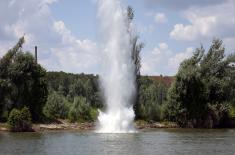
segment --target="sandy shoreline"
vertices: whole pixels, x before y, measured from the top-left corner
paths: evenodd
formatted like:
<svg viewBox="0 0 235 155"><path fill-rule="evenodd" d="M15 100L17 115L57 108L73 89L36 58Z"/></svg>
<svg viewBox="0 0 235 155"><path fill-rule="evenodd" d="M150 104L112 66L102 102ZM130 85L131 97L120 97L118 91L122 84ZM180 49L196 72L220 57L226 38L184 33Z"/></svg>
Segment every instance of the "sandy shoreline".
<svg viewBox="0 0 235 155"><path fill-rule="evenodd" d="M92 122L76 123L71 123L67 120L60 120L56 123L42 124L33 124L32 129L33 127L33 131L37 132L56 131L65 131L69 130L74 131L82 131L91 130L95 130L96 126L96 122ZM151 122L139 121L135 121L135 127L138 129L145 129L164 128L179 128L179 127L176 123L172 122ZM6 124L1 124L0 127L0 131L7 132L9 132L10 131Z"/></svg>

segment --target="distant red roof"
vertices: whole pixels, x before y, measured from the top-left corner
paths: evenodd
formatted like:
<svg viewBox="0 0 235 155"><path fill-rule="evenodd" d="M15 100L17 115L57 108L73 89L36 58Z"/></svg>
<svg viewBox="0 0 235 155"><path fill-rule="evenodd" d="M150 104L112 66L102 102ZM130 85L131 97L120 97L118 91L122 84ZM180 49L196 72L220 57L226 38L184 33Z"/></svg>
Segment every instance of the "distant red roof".
<svg viewBox="0 0 235 155"><path fill-rule="evenodd" d="M175 78L174 76L148 76L149 78L155 81L160 82L161 81L168 86L169 86L174 82Z"/></svg>

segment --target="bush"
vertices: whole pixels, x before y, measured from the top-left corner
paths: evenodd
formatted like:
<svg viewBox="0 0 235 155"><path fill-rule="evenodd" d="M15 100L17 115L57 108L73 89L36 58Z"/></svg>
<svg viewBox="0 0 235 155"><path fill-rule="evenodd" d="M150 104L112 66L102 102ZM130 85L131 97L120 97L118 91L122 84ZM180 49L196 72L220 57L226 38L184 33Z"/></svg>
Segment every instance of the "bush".
<svg viewBox="0 0 235 155"><path fill-rule="evenodd" d="M78 122L88 121L92 121L96 114L94 112L90 112L92 111L92 109L88 103L87 104L87 99L85 97L79 96L80 97L75 97L73 105L70 108L69 115L69 119L71 122L80 121Z"/></svg>
<svg viewBox="0 0 235 155"><path fill-rule="evenodd" d="M69 110L69 102L62 96L54 92L48 96L48 99L45 106L44 107L43 112L47 118L51 119L66 118L67 118Z"/></svg>
<svg viewBox="0 0 235 155"><path fill-rule="evenodd" d="M165 104L160 104L162 105L158 104L153 104L149 114L149 118L151 118L151 120L158 121L163 121L165 118Z"/></svg>
<svg viewBox="0 0 235 155"><path fill-rule="evenodd" d="M231 118L235 118L235 106L231 106L229 113L229 114Z"/></svg>
<svg viewBox="0 0 235 155"><path fill-rule="evenodd" d="M27 131L32 131L31 114L28 108L25 107L20 110L16 109L13 109L10 113L9 117L8 118L8 123L12 131L16 131L20 132Z"/></svg>
<svg viewBox="0 0 235 155"><path fill-rule="evenodd" d="M137 104L135 105L135 109L136 119L140 119L148 121L162 121L164 117L165 110L165 106L164 108L163 105L166 101L166 92L168 88L167 86L160 82L155 82L150 79L146 77L142 77L140 83L140 85Z"/></svg>
<svg viewBox="0 0 235 155"><path fill-rule="evenodd" d="M98 114L98 110L95 108L90 108L90 111L91 121L93 121L97 120Z"/></svg>

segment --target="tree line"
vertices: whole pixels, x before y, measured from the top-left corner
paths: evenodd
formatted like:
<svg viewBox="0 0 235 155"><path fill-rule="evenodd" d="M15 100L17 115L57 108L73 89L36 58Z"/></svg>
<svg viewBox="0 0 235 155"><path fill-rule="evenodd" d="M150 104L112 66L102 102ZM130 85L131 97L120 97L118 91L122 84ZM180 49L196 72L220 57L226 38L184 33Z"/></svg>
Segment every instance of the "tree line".
<svg viewBox="0 0 235 155"><path fill-rule="evenodd" d="M184 60L181 64L172 84L168 85L162 81L153 80L147 76L143 76L137 75L138 92L134 106L135 114L137 119L148 121L174 121L183 127L201 127L208 128L229 126L230 121L235 115L235 54L225 56L225 49L221 40L215 39L207 52L203 47L197 48L191 58ZM76 74L60 72L47 72L41 65L36 63L34 57L28 52L22 52L22 46L25 38L21 38L16 45L5 54L0 60L0 118L1 122L8 122L12 129L22 131L30 129L31 122L46 122L54 121L58 119L67 119L73 122L77 122L97 121L98 109L105 109L102 92L99 87L99 75Z"/></svg>
<svg viewBox="0 0 235 155"><path fill-rule="evenodd" d="M222 41L218 39L214 39L207 53L202 46L196 49L192 57L183 61L180 66L173 83L169 85L160 80L154 80L146 76L141 76L140 72L141 64L141 60L140 53L145 44L139 41L139 37L131 32L131 24L134 18L134 12L132 8L128 6L127 11L127 27L130 38L132 62L135 66L135 76L137 92L133 106L137 120L154 121L174 121L183 127L200 127L209 128L226 126L230 125L231 119L235 118L235 54L225 55L225 49ZM47 72L41 65L37 63L33 55L28 52L23 52L22 47L24 43L24 37L22 37L15 46L6 53L0 60L0 122L7 122L12 129L22 131L30 129L32 122L47 122L54 121L58 119L68 119L72 122L76 122L93 121L97 120L98 109L105 109L105 106L102 92L99 87L99 75L94 75L76 74L60 72Z"/></svg>

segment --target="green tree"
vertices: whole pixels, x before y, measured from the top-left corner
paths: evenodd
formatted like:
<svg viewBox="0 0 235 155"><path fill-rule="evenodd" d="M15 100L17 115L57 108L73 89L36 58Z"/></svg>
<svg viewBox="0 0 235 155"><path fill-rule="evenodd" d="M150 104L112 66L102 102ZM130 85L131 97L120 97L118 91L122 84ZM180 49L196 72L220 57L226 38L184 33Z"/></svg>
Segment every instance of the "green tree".
<svg viewBox="0 0 235 155"><path fill-rule="evenodd" d="M69 102L73 102L75 97L78 96L82 96L87 98L87 102L89 102L90 103L92 107L102 107L102 104L100 100L100 93L98 87L99 87L98 82L98 76L81 74L75 74L60 72L48 72L47 75L47 79L48 85L50 92L56 91L59 94L65 97Z"/></svg>
<svg viewBox="0 0 235 155"><path fill-rule="evenodd" d="M0 116L1 118L5 116L2 116L5 111L7 111L8 108L11 107L12 104L11 99L11 93L13 90L13 85L10 80L9 75L8 69L10 65L12 62L12 60L18 51L21 51L22 46L24 42L24 38L22 37L15 46L6 53L0 60L0 97Z"/></svg>
<svg viewBox="0 0 235 155"><path fill-rule="evenodd" d="M45 115L46 116L51 119L56 119L63 118L61 119L67 118L69 110L70 103L62 96L56 93L57 92L52 92L48 97L47 101L44 107L43 111Z"/></svg>
<svg viewBox="0 0 235 155"><path fill-rule="evenodd" d="M130 39L131 47L131 54L133 63L135 66L135 74L136 86L137 92L136 97L134 101L134 110L136 114L139 108L138 102L139 98L138 91L139 93L140 81L140 76L141 60L140 53L141 51L144 47L144 43L140 42L139 40L139 36L136 35L131 32L130 32L129 32L131 40ZM131 24L134 18L134 9L133 11L132 7L128 6L127 9L128 27L129 30L131 31Z"/></svg>
<svg viewBox="0 0 235 155"><path fill-rule="evenodd" d="M164 119L164 110L166 99L166 94L167 88L161 81L159 82L154 81L150 79L147 77L141 77L140 80L140 84L138 105L138 109L136 109L136 117L137 119L141 119L149 121L152 120L156 121L160 121Z"/></svg>
<svg viewBox="0 0 235 155"><path fill-rule="evenodd" d="M28 107L32 115L32 119L35 121L40 120L42 113L42 109L46 101L48 92L47 89L47 85L45 77L46 75L46 70L36 63L34 57L30 53L26 53L22 52L22 46L24 42L24 38L22 37L14 48L8 51L4 57L0 61L0 90L1 94L0 101L3 110L9 111L14 108L21 108L25 106Z"/></svg>
<svg viewBox="0 0 235 155"><path fill-rule="evenodd" d="M231 100L234 95L234 68L230 65L235 62L235 54L225 57L224 52L224 48L221 40L215 39L206 55L203 47L196 49L195 53L191 58L184 61L181 64L174 83L169 91L168 96L168 117L171 119L175 119L181 126L204 127L211 127L216 126L223 123L224 119L228 113L228 108L227 103Z"/></svg>
<svg viewBox="0 0 235 155"><path fill-rule="evenodd" d="M18 132L27 131L32 131L31 114L28 108L25 107L20 110L14 108L10 113L8 120L8 123L12 131L20 131Z"/></svg>
<svg viewBox="0 0 235 155"><path fill-rule="evenodd" d="M78 79L73 83L75 84L70 85L69 91L69 95L73 98L76 96L85 96L85 89L83 83L84 82L80 79Z"/></svg>
<svg viewBox="0 0 235 155"><path fill-rule="evenodd" d="M90 111L91 110L89 104L88 106L86 98L82 97L83 96L79 96L75 98L74 101L73 105L70 108L69 114L69 118L71 122L80 121L90 121L92 119Z"/></svg>

